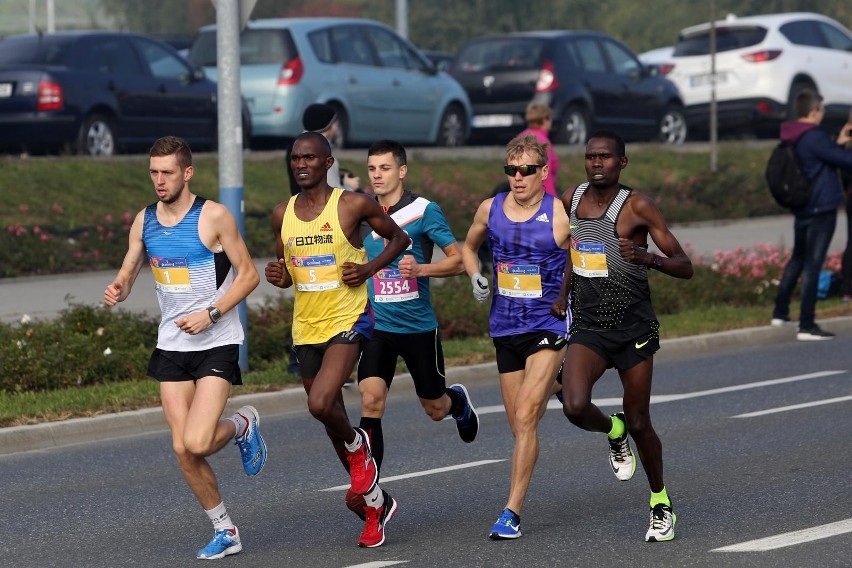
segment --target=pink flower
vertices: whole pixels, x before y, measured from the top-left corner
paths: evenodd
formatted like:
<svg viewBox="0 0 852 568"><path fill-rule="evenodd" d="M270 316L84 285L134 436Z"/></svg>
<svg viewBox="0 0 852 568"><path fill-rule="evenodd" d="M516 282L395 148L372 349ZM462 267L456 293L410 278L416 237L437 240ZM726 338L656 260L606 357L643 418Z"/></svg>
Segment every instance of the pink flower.
<svg viewBox="0 0 852 568"><path fill-rule="evenodd" d="M24 213L28 211L28 206L25 204L20 204L18 208L21 213Z"/></svg>
<svg viewBox="0 0 852 568"><path fill-rule="evenodd" d="M51 207L51 211L55 213L60 214L64 211L63 210L62 206L57 203L53 203Z"/></svg>

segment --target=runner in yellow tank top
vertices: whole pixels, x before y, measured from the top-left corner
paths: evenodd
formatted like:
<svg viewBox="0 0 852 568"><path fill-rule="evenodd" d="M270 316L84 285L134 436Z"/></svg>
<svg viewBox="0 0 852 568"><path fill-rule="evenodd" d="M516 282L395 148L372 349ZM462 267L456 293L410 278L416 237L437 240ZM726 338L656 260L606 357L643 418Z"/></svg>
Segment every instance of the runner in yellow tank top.
<svg viewBox="0 0 852 568"><path fill-rule="evenodd" d="M359 547L377 547L384 542L384 526L396 513L397 503L391 497L386 501L377 481L379 472L371 455L367 433L351 426L341 396L342 387L360 356L363 340L372 335L372 314L367 301L366 280L398 257L410 242L407 236L373 199L365 195L333 188L326 182L326 173L334 161L328 141L321 134L306 132L295 139L289 163L302 192L274 208L272 215L278 261L268 263L265 272L266 279L275 286L286 288L295 285L293 328L294 343L311 414L322 423L338 455L350 474L352 491L363 495L367 504L365 528L359 539ZM388 240L385 251L368 263L359 236L359 226L365 221L378 234Z"/></svg>

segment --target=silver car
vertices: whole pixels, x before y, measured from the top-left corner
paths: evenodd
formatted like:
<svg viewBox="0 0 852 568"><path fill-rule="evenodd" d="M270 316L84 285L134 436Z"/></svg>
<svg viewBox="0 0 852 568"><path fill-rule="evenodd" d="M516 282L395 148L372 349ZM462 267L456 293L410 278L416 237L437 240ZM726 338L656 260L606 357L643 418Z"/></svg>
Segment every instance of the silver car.
<svg viewBox="0 0 852 568"><path fill-rule="evenodd" d="M369 144L379 139L390 138L406 144L463 145L469 135L471 108L465 92L453 78L437 69L420 51L385 25L371 20L344 18L292 18L251 20L240 34L241 90L250 107L254 137L293 138L302 132L302 113L309 104L320 102L334 106L341 122L338 146ZM188 56L191 61L203 68L210 78L216 79L216 50L215 25L200 28Z"/></svg>

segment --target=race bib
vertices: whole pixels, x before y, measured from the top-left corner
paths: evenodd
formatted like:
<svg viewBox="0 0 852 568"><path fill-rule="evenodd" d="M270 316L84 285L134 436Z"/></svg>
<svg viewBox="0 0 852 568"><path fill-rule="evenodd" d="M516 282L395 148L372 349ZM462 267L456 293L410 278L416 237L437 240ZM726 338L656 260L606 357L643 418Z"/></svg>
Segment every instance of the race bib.
<svg viewBox="0 0 852 568"><path fill-rule="evenodd" d="M173 258L155 257L151 256L149 260L155 282L156 288L162 291L175 293L188 292L192 290L192 288L187 260L184 258Z"/></svg>
<svg viewBox="0 0 852 568"><path fill-rule="evenodd" d="M402 302L419 298L418 284L416 278L402 278L398 269L385 268L378 271L373 277L373 283L374 301L377 303L383 303Z"/></svg>
<svg viewBox="0 0 852 568"><path fill-rule="evenodd" d="M573 272L581 276L590 277L608 277L608 267L605 252L605 243L585 243L577 242L572 240L571 247L571 258L573 266Z"/></svg>
<svg viewBox="0 0 852 568"><path fill-rule="evenodd" d="M500 295L508 297L523 298L538 298L542 297L542 284L539 265L533 265L498 263L496 272L497 274L497 290Z"/></svg>
<svg viewBox="0 0 852 568"><path fill-rule="evenodd" d="M291 256L291 274L298 291L313 292L334 289L340 287L336 262L334 254L313 256Z"/></svg>

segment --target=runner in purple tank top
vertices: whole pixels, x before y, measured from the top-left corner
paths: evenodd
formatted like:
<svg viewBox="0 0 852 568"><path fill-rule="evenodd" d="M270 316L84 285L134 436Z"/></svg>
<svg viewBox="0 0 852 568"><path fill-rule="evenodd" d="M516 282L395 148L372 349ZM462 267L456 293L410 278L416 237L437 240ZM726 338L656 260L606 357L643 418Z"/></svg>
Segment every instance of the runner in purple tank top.
<svg viewBox="0 0 852 568"><path fill-rule="evenodd" d="M479 273L478 248L487 237L494 255L492 281L495 291L490 313L489 325L495 348L501 387L508 422L515 438L509 496L502 514L489 532L489 537L498 540L520 538L520 514L539 451L537 427L555 383L554 379L565 355L567 343L567 323L550 313L550 307L557 298L562 281L569 243L569 223L564 209L552 195L544 193L542 183L548 174L546 146L531 135L512 140L507 146L505 170L511 191L486 200L479 206L462 250L464 267L472 282L474 298L484 303L489 295L489 281Z"/></svg>

